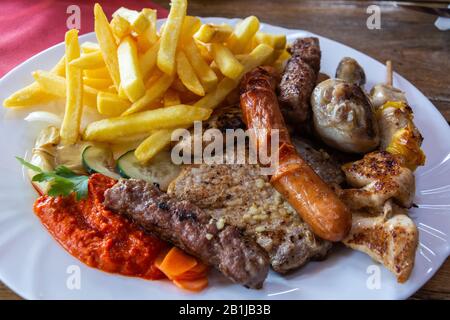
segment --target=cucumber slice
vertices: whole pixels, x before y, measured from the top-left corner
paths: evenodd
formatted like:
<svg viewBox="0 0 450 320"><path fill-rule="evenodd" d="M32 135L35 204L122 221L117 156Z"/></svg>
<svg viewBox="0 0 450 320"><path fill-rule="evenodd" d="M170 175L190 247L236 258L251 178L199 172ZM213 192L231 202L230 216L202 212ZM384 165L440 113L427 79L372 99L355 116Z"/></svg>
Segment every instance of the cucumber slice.
<svg viewBox="0 0 450 320"><path fill-rule="evenodd" d="M114 160L112 152L108 149L95 146L89 146L83 151L82 156L82 161L83 165L90 174L95 173L99 173L114 179L120 179L121 176L109 168L114 168Z"/></svg>
<svg viewBox="0 0 450 320"><path fill-rule="evenodd" d="M155 156L151 161L144 165L138 161L134 154L134 150L130 150L119 158L117 162L117 170L123 178L129 178L140 179L152 183L157 184L162 191L167 191L168 186L178 175L180 173L181 167L172 163L170 154L170 151L162 151Z"/></svg>

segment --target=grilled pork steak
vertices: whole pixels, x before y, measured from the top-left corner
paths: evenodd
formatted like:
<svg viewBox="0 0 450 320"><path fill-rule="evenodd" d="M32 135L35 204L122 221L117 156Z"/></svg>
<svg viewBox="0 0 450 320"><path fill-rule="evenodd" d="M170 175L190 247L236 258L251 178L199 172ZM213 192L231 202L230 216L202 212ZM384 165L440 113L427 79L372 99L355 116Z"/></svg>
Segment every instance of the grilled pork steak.
<svg viewBox="0 0 450 320"><path fill-rule="evenodd" d="M186 166L176 180L169 185L168 193L179 199L188 200L201 208L218 221L226 222L243 230L245 234L253 238L269 255L272 267L276 272L285 273L306 263L311 259L323 259L331 247L331 243L318 238L313 233L310 228L300 217L297 213L270 184L267 176L260 175L260 169L258 165L245 164L241 165L209 165L208 164Z"/></svg>
<svg viewBox="0 0 450 320"><path fill-rule="evenodd" d="M179 201L162 192L157 188L141 180L122 180L105 192L105 205L108 209L117 212L130 218L140 225L146 230L157 235L162 239L172 243L189 253L197 257L203 262L215 267L231 280L251 288L261 288L269 270L269 260L266 253L250 238L243 235L239 229L234 226L216 223L207 212L201 210L187 201Z"/></svg>

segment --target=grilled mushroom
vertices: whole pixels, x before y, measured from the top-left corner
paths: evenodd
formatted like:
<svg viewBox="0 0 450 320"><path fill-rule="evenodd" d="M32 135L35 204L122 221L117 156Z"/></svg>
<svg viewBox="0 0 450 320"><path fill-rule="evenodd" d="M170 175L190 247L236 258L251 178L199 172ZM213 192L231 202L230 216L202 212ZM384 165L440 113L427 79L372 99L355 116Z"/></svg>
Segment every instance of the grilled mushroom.
<svg viewBox="0 0 450 320"><path fill-rule="evenodd" d="M349 83L356 84L362 87L366 82L366 78L365 73L362 67L358 63L355 59L348 57L344 57L340 62L337 68L335 78L343 80Z"/></svg>
<svg viewBox="0 0 450 320"><path fill-rule="evenodd" d="M379 143L379 131L371 103L361 88L355 84L348 83L340 79L329 79L316 86L311 97L311 101L315 131L326 144L342 151L357 153L364 153L375 149Z"/></svg>

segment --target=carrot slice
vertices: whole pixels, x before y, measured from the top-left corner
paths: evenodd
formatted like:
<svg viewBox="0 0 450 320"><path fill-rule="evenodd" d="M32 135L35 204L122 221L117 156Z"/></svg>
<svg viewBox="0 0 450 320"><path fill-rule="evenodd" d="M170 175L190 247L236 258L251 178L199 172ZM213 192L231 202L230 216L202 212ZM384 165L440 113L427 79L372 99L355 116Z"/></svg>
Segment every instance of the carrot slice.
<svg viewBox="0 0 450 320"><path fill-rule="evenodd" d="M179 287L183 289L191 291L195 291L197 292L202 290L207 287L208 283L208 277L198 279L194 280L173 280L174 284Z"/></svg>
<svg viewBox="0 0 450 320"><path fill-rule="evenodd" d="M170 278L174 278L179 275L180 275L196 266L198 261L193 257L185 253L181 250L175 247L173 247L167 254L164 258L162 262L160 263L158 268Z"/></svg>
<svg viewBox="0 0 450 320"><path fill-rule="evenodd" d="M173 279L171 280L195 280L206 277L207 273L205 272L200 273L196 273L189 271L177 276Z"/></svg>

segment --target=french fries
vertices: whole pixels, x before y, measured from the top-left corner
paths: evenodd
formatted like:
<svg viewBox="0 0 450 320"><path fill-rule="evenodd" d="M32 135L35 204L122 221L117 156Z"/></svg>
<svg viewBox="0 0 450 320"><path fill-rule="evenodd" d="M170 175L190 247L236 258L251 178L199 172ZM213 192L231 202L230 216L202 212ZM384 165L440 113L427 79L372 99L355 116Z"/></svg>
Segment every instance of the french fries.
<svg viewBox="0 0 450 320"><path fill-rule="evenodd" d="M121 83L121 87L130 101L135 102L144 95L145 89L144 84L141 73L137 55L137 50L135 42L132 38L128 36L120 43L117 54L118 56L119 68Z"/></svg>
<svg viewBox="0 0 450 320"><path fill-rule="evenodd" d="M187 5L187 0L172 0L170 12L161 36L161 42L157 58L157 64L160 70L161 70L167 74L173 74L175 71L175 65L176 51L183 21L186 15Z"/></svg>
<svg viewBox="0 0 450 320"><path fill-rule="evenodd" d="M206 95L195 103L194 105L198 107L209 108L215 108L237 87L239 82L241 78L245 73L258 66L262 64L273 52L273 48L265 44L260 44L246 57L243 58L243 69L240 75L234 80L229 78L225 78L220 81L216 89Z"/></svg>
<svg viewBox="0 0 450 320"><path fill-rule="evenodd" d="M101 68L105 66L105 64L103 60L102 53L99 51L95 51L93 52L81 55L80 57L70 62L70 65L81 69L94 69Z"/></svg>
<svg viewBox="0 0 450 320"><path fill-rule="evenodd" d="M175 128L191 124L195 121L202 121L208 119L212 111L211 109L201 108L193 106L183 105L178 105L165 108L161 108L124 116L106 119L90 123L86 128L83 136L85 140L92 141L113 141L118 138L130 135L148 132L157 129L162 129Z"/></svg>
<svg viewBox="0 0 450 320"><path fill-rule="evenodd" d="M38 70L38 71L33 72L33 76L41 91L50 95L54 97L66 98L67 91L66 86L66 79L51 72L42 71ZM98 90L84 85L83 88L83 104L91 108L96 108L96 102L97 98Z"/></svg>
<svg viewBox="0 0 450 320"><path fill-rule="evenodd" d="M62 143L67 145L76 143L78 139L80 127L83 103L83 87L82 70L70 64L74 60L80 56L80 47L78 41L78 30L72 29L67 32L65 37L66 51L66 100L65 111L61 127L60 134Z"/></svg>
<svg viewBox="0 0 450 320"><path fill-rule="evenodd" d="M139 56L139 60L140 68L142 75L143 79L147 79L148 76L151 70L155 67L158 53L160 45L160 41L158 40L143 54Z"/></svg>
<svg viewBox="0 0 450 320"><path fill-rule="evenodd" d="M171 135L173 130L167 129L161 129L154 132L137 147L134 153L136 158L142 163L148 162L152 158L160 151L169 145L171 141Z"/></svg>
<svg viewBox="0 0 450 320"><path fill-rule="evenodd" d="M205 24L200 27L200 29L195 33L194 38L197 40L206 43L218 42L219 43L225 42L230 36L233 31L230 25L224 24L219 25L209 24Z"/></svg>
<svg viewBox="0 0 450 320"><path fill-rule="evenodd" d="M200 96L205 96L205 91L196 75L194 70L183 51L179 51L176 58L177 68L177 73L182 83L192 92Z"/></svg>
<svg viewBox="0 0 450 320"><path fill-rule="evenodd" d="M109 72L111 78L117 90L119 90L120 84L120 77L118 61L117 54L117 45L113 34L107 19L100 5L97 2L94 7L95 31L99 45L104 61Z"/></svg>
<svg viewBox="0 0 450 320"><path fill-rule="evenodd" d="M239 61L235 57L231 51L222 44L214 43L211 46L211 51L215 62L220 70L222 74L232 79L235 79L242 73L243 67Z"/></svg>
<svg viewBox="0 0 450 320"><path fill-rule="evenodd" d="M259 28L259 20L254 16L250 16L245 19L236 25L235 29L229 38L227 42L228 46L232 52L236 54L243 53L248 44Z"/></svg>
<svg viewBox="0 0 450 320"><path fill-rule="evenodd" d="M122 115L124 116L132 114L142 110L150 106L150 104L159 98L163 96L165 92L170 86L173 81L174 76L172 75L164 74L152 85L146 90L144 95L138 100L132 104L130 108L125 111Z"/></svg>
<svg viewBox="0 0 450 320"><path fill-rule="evenodd" d="M99 92L97 96L97 108L98 112L102 115L113 117L119 116L121 114L127 109L129 108L131 104L128 100L120 98L117 94L105 92Z"/></svg>
<svg viewBox="0 0 450 320"><path fill-rule="evenodd" d="M157 40L157 33L156 26L157 18L157 14L156 10L154 10L145 8L141 10L143 11L142 12L146 17L149 22L149 25L145 31L141 34L137 35L137 37L136 37L139 50L142 51L147 51Z"/></svg>
<svg viewBox="0 0 450 320"><path fill-rule="evenodd" d="M205 91L208 92L212 90L216 86L218 82L217 76L204 59L201 54L198 48L193 39L191 39L185 42L183 51L186 55L196 74L204 88Z"/></svg>
<svg viewBox="0 0 450 320"><path fill-rule="evenodd" d="M150 23L150 22L147 18L147 17L143 12L139 12L122 7L112 14L115 19L118 15L128 21L132 31L139 35L140 34L144 33L145 30L149 27Z"/></svg>
<svg viewBox="0 0 450 320"><path fill-rule="evenodd" d="M169 88L164 95L163 100L163 106L166 107L177 105L181 104L181 100L179 95L177 91L174 90Z"/></svg>
<svg viewBox="0 0 450 320"><path fill-rule="evenodd" d="M156 10L144 8L140 11L120 7L109 22L100 5L94 5L95 32L99 43L85 42L80 47L76 31L68 31L66 39L66 54L50 72L37 70L33 75L35 82L15 93L4 101L4 105L9 107L34 105L62 98L66 99L65 115L61 132L63 144L70 144L78 141L83 104L95 111L101 116L111 118L89 123L82 135L83 140L100 141L117 144L138 137L141 142L135 152L136 157L144 163L170 144L170 136L173 129L190 127L194 121L207 120L213 109L225 103L234 104L239 98L238 85L243 75L255 67L265 64L271 65L281 70L290 55L286 49L286 36L270 34L260 31L258 18L251 16L241 21L234 28L227 24L203 24L199 18L186 15L187 0L172 0L168 19L158 32L156 28L157 16Z"/></svg>

